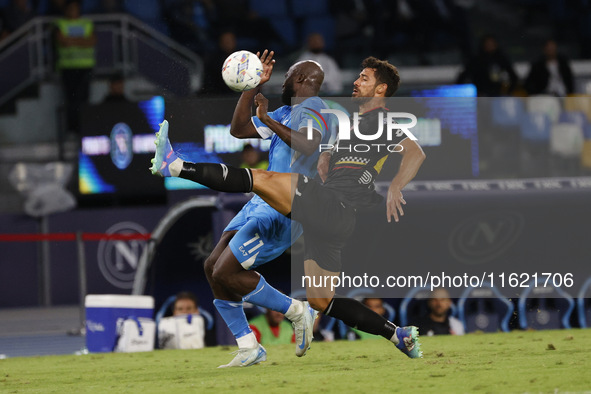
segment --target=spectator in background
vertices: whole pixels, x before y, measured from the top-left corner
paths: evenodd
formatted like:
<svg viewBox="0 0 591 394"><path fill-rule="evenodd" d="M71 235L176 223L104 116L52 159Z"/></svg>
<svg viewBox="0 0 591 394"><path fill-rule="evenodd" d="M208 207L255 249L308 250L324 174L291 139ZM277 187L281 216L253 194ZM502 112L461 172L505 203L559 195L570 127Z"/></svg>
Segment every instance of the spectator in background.
<svg viewBox="0 0 591 394"><path fill-rule="evenodd" d="M36 16L34 9L30 5L28 0L12 0L10 4L4 11L4 24L5 36L12 33L32 19Z"/></svg>
<svg viewBox="0 0 591 394"><path fill-rule="evenodd" d="M358 59L365 54L369 54L370 50L367 44L374 36L374 29L364 1L356 0L329 0L329 10L335 21L335 38L336 48L335 52L339 57L340 64L358 63Z"/></svg>
<svg viewBox="0 0 591 394"><path fill-rule="evenodd" d="M213 27L216 21L216 9L212 0L179 0L171 5L167 10L167 16L170 33L172 38L196 53L203 54L210 52L215 49L212 43Z"/></svg>
<svg viewBox="0 0 591 394"><path fill-rule="evenodd" d="M102 102L107 103L119 103L128 101L125 95L125 83L124 78L122 74L113 74L109 79L109 91L107 95Z"/></svg>
<svg viewBox="0 0 591 394"><path fill-rule="evenodd" d="M204 83L202 93L209 94L224 94L229 95L235 93L227 87L222 79L221 72L223 64L228 56L237 50L237 43L235 34L230 31L226 31L221 33L218 39L218 48L212 53L207 56L205 64L205 70L204 74L208 77L204 79Z"/></svg>
<svg viewBox="0 0 591 394"><path fill-rule="evenodd" d="M525 85L526 89L529 95L540 94L548 94L561 97L574 93L574 85L573 74L568 59L557 52L557 44L555 40L550 39L545 42L543 49L543 55L536 61L532 63L530 69Z"/></svg>
<svg viewBox="0 0 591 394"><path fill-rule="evenodd" d="M445 45L446 41L450 43L454 42L461 51L463 59L465 62L471 57L471 34L469 24L467 11L470 5L464 1L450 0L409 0L408 3L411 7L415 16L415 23L414 27L415 43L422 63L426 62L425 54L435 50L442 45Z"/></svg>
<svg viewBox="0 0 591 394"><path fill-rule="evenodd" d="M296 342L292 326L288 321L286 321L283 313L268 309L265 313L254 318L249 321L249 325L257 340L261 345L288 344Z"/></svg>
<svg viewBox="0 0 591 394"><path fill-rule="evenodd" d="M241 48L242 49L250 49L256 52L254 48L280 48L284 50L289 49L289 44L284 41L267 18L262 17L250 8L250 4L249 0L215 0L216 6L219 13L219 19L223 24L221 28L227 30L232 30L240 38L249 38L257 41L253 44L253 48Z"/></svg>
<svg viewBox="0 0 591 394"><path fill-rule="evenodd" d="M57 54L57 68L61 73L65 97L67 122L67 130L71 132L79 132L79 112L82 105L88 102L91 77L93 68L95 64L95 46L96 40L93 23L90 19L80 18L81 6L79 0L68 0L64 13L65 17L56 20L56 28L55 35Z"/></svg>
<svg viewBox="0 0 591 394"><path fill-rule="evenodd" d="M193 293L189 292L181 292L177 294L173 308L173 316L177 316L191 314L199 314L198 302L196 297Z"/></svg>
<svg viewBox="0 0 591 394"><path fill-rule="evenodd" d="M469 60L464 69L458 77L457 83L472 83L476 86L479 96L499 96L511 94L517 85L518 79L511 62L505 55L500 48L496 38L491 35L486 35L481 40L479 51L473 58Z"/></svg>
<svg viewBox="0 0 591 394"><path fill-rule="evenodd" d="M329 55L324 52L325 44L324 37L319 33L313 33L308 36L307 49L305 52L300 55L297 61L310 60L314 61L320 64L324 71L324 82L319 92L331 94L339 94L342 90L342 73L336 61Z"/></svg>
<svg viewBox="0 0 591 394"><path fill-rule="evenodd" d="M260 152L250 144L246 144L243 148L242 155L242 162L240 166L242 168L252 168L267 169L269 164L267 160L261 160Z"/></svg>
<svg viewBox="0 0 591 394"><path fill-rule="evenodd" d="M412 0L392 0L387 2L374 2L367 5L368 10L374 31L372 47L376 54L383 58L387 58L391 53L399 51L400 48L407 48L412 46L413 52L416 51L419 56L419 61L424 64L424 48L419 43L425 35L423 30L424 26L417 23L416 18L416 14L411 5Z"/></svg>
<svg viewBox="0 0 591 394"><path fill-rule="evenodd" d="M204 318L199 313L198 302L196 296L190 292L181 292L177 294L172 310L173 316L162 318L158 326L158 341L160 349L198 349L205 347L205 325Z"/></svg>
<svg viewBox="0 0 591 394"><path fill-rule="evenodd" d="M421 335L427 335L427 336L448 334L455 335L464 335L464 328L461 322L457 319L450 315L450 311L452 303L449 293L445 288L439 288L432 291L428 303L429 314L419 319L416 325L420 328Z"/></svg>

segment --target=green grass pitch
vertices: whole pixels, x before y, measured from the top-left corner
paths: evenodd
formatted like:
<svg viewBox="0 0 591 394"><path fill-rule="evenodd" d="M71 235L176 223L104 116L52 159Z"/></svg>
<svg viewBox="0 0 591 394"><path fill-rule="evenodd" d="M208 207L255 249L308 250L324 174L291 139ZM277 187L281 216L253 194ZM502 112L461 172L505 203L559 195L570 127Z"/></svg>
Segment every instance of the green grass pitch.
<svg viewBox="0 0 591 394"><path fill-rule="evenodd" d="M295 358L293 345L268 346L268 362L248 368L216 369L218 365L228 363L233 356L228 353L236 348L219 347L196 350L160 351L130 354L95 354L79 356L51 356L0 360L0 393L39 392L147 393L256 392L309 393L321 392L443 392L464 393L487 392L591 392L591 330L574 329L570 330L484 334L470 334L463 337L442 336L436 337L421 337L425 358L410 360L385 340L343 341L328 343L313 343L312 348L304 358Z"/></svg>

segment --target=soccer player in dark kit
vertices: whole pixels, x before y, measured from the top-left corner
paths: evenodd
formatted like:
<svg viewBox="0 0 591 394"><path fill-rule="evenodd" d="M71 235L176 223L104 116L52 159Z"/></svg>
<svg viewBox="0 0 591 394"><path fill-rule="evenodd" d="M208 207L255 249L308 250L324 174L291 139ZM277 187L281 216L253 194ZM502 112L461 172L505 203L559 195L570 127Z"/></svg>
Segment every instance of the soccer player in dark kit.
<svg viewBox="0 0 591 394"><path fill-rule="evenodd" d="M393 217L396 223L404 213L402 205L406 204L401 191L416 175L425 158L425 154L415 139L410 137L401 129L389 136L388 146L396 146L397 149L376 148L357 152L353 145L368 142L357 137L357 133L346 132L348 139L342 138L345 134L341 128L338 141L330 152L323 152L318 165L323 184L303 175L295 173L280 173L254 169L241 169L215 163L191 163L180 160L170 148L167 125L157 135L157 148L152 169L153 174L177 176L197 182L218 191L229 192L254 192L278 212L302 224L306 238L304 269L307 277L313 278L312 283L327 283L320 286L307 286L307 297L310 304L317 311L341 320L351 327L386 338L410 358L422 357L417 326L399 327L355 300L336 295L326 278L338 276L341 270L341 251L354 229L357 209L371 207L383 200L375 190L375 179L389 155L395 152L402 155L400 167L390 184L387 195L386 214L389 223ZM375 134L376 123L387 119L386 97L392 96L399 87L400 79L397 69L386 61L371 57L362 61L362 70L354 84L352 98L359 106L359 116L352 119L358 122L356 130L365 136ZM254 98L257 106L257 116L262 119L267 112L268 101L261 93Z"/></svg>

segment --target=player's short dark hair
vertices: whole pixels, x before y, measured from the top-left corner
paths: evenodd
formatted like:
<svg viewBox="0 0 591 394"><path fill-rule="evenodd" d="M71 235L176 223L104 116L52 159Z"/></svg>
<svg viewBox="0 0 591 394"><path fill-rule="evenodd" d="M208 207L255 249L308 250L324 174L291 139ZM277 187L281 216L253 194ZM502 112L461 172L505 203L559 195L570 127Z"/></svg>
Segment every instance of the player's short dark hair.
<svg viewBox="0 0 591 394"><path fill-rule="evenodd" d="M375 77L379 84L384 83L388 85L385 96L389 97L393 95L398 89L400 85L400 76L396 67L385 60L381 60L374 57L369 57L364 59L361 65L361 69L370 68L375 70Z"/></svg>
<svg viewBox="0 0 591 394"><path fill-rule="evenodd" d="M191 292L186 291L182 291L182 292L177 293L175 301L173 307L175 306L177 301L187 299L193 301L195 305L195 308L199 306L197 297Z"/></svg>

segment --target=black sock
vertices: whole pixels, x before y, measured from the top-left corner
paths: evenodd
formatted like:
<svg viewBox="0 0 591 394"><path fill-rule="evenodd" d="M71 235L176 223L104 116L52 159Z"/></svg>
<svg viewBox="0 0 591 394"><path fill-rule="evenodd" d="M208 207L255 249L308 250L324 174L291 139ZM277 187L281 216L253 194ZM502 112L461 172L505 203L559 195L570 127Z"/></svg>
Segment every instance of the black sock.
<svg viewBox="0 0 591 394"><path fill-rule="evenodd" d="M335 296L331 301L324 314L335 318L341 320L349 326L374 335L380 335L389 340L394 336L396 330L396 326L382 316L376 313L358 301L350 298L343 298Z"/></svg>
<svg viewBox="0 0 591 394"><path fill-rule="evenodd" d="M252 174L251 170L246 168L237 168L219 163L198 163L184 162L179 177L199 183L214 190L224 192L251 192L253 187Z"/></svg>

